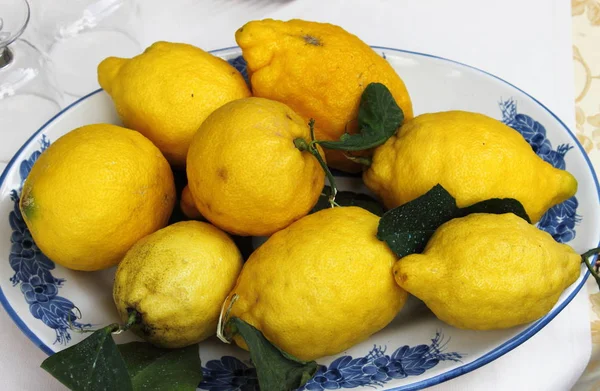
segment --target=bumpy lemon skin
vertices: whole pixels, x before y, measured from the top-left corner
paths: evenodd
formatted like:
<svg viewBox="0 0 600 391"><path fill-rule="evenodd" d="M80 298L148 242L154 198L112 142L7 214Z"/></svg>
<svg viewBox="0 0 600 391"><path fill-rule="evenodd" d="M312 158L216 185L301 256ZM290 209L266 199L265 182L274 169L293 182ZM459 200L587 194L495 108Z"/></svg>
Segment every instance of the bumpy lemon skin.
<svg viewBox="0 0 600 391"><path fill-rule="evenodd" d="M437 184L441 184L456 199L458 207L465 207L490 198L514 198L522 203L532 222L537 222L548 209L572 197L577 192L577 181L569 172L555 168L535 154L531 147L518 132L497 120L481 114L461 111L450 111L420 115L404 124L398 132L375 150L371 166L362 174L365 185L381 198L387 208L391 208L404 204L424 194Z"/></svg>
<svg viewBox="0 0 600 391"><path fill-rule="evenodd" d="M303 360L310 360L339 353L368 338L391 322L404 305L408 294L394 282L392 268L397 258L385 244L377 239L376 235L379 218L366 210L356 207L338 207L325 209L305 217L273 235L250 256L225 304L227 308L235 294L238 298L233 304L230 315L238 317L259 329L267 339L286 352ZM235 337L235 341L240 347L247 348L242 338Z"/></svg>
<svg viewBox="0 0 600 391"><path fill-rule="evenodd" d="M320 140L337 140L347 131L354 132L361 94L369 83L377 82L386 85L403 111L406 119L413 118L412 103L405 84L386 59L354 35L335 25L294 19L287 21L266 19L247 23L236 32L236 40L248 65L253 95L283 102L289 106L307 121L311 118L315 119L316 138ZM332 167L349 172L360 172L362 167L346 158L341 151L326 150L327 163Z"/></svg>
<svg viewBox="0 0 600 391"><path fill-rule="evenodd" d="M134 245L119 265L116 273L113 294L115 303L122 321L126 322L131 311L135 310L139 315L139 323L135 324L132 329L136 334L158 347L169 348L178 348L197 343L215 334L222 303L233 286L242 267L243 261L240 253L231 239L226 233L207 223L194 221L176 223L147 236Z"/></svg>
<svg viewBox="0 0 600 391"><path fill-rule="evenodd" d="M413 254L400 259L394 266L395 279L400 286L423 301L439 319L453 326L464 329L485 330L507 328L535 321L549 312L557 302L562 292L580 277L581 258L570 246L558 243L547 233L536 228L513 214L509 213L504 215L476 214L452 220L442 225L431 238L422 254Z"/></svg>
<svg viewBox="0 0 600 391"><path fill-rule="evenodd" d="M206 117L217 108L230 101L250 96L250 91L241 74L226 61L191 45L161 41L153 44L141 54L130 59L110 57L101 62L98 67L98 78L100 86L111 96L118 114L126 127L139 131L151 140L160 149L171 164L180 168L184 166L189 145L192 137Z"/></svg>
<svg viewBox="0 0 600 391"><path fill-rule="evenodd" d="M198 211L207 219L220 228L233 234L247 236L265 236L277 232L308 213L316 203L324 185L324 172L317 159L307 151L302 151L293 143L296 138L310 141L310 132L307 123L285 104L267 99L251 97L230 102L213 112L202 125L192 140L187 159L188 185Z"/></svg>
<svg viewBox="0 0 600 391"><path fill-rule="evenodd" d="M110 124L94 124L75 129L56 140L38 158L24 184L20 204L22 214L36 244L45 255L58 264L74 270L91 271L103 269L113 266L121 260L127 250L139 239L165 226L171 214L176 197L173 175L168 163L159 150L146 138L137 132Z"/></svg>

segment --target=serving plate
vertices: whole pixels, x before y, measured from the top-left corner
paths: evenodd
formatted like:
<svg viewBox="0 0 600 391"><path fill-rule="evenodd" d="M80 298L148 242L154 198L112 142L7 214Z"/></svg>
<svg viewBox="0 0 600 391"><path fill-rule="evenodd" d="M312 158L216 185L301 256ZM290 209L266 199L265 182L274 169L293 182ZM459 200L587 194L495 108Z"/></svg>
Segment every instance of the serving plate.
<svg viewBox="0 0 600 391"><path fill-rule="evenodd" d="M101 122L120 124L111 100L101 89L78 100L49 121L29 139L14 156L0 178L0 302L21 330L46 353L51 354L74 344L87 336L79 331L119 321L112 300L112 284L114 269L91 273L71 271L56 265L39 251L26 227L18 209L18 200L22 184L39 154L60 136L79 126ZM575 196L550 210L538 223L538 227L548 232L558 241L571 244L579 253L598 245L600 234L600 186L585 152L569 129L543 104L511 84L483 71L449 60L429 55L381 47L373 48L384 56L403 78L411 95L416 115L427 112L458 110L479 112L501 120L521 133L540 157L557 167L569 170L579 181L579 189ZM482 332L456 329L440 321L417 299L413 298L390 325L366 341L336 356L319 359L320 368L316 376L305 385L306 390L353 388L360 390L412 390L427 387L461 375L488 363L523 343L550 322L573 299L589 274L583 266L580 278L566 290L550 313L533 323L508 329ZM201 343L200 352L205 377L199 388L213 391L246 390L258 389L255 371L247 353L233 346L223 344L215 339ZM245 74L245 65L239 48L229 48L212 52L226 59ZM342 188L360 189L360 178L342 175L338 180ZM134 338L126 333L118 337L120 342Z"/></svg>

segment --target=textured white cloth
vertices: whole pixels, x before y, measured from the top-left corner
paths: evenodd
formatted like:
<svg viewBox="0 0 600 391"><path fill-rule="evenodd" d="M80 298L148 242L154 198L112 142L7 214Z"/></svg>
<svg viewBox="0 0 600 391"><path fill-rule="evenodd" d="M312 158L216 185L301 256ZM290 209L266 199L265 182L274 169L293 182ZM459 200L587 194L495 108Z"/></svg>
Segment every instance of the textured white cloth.
<svg viewBox="0 0 600 391"><path fill-rule="evenodd" d="M387 0L172 0L168 1L146 0L140 3L140 12L143 25L139 27L141 43L145 46L157 40L166 40L188 42L209 50L235 45L234 31L248 20L270 17L280 19L301 18L338 24L357 35L369 44L429 53L463 62L488 71L518 86L543 102L570 127L574 128L573 82L570 5L569 0L511 0L484 2L477 0ZM432 390L492 390L563 391L571 388L587 364L591 347L588 302L585 288L557 318L530 340L506 355L480 369L432 388ZM4 311L0 311L0 390L60 390L65 389L38 367L45 355L18 330Z"/></svg>

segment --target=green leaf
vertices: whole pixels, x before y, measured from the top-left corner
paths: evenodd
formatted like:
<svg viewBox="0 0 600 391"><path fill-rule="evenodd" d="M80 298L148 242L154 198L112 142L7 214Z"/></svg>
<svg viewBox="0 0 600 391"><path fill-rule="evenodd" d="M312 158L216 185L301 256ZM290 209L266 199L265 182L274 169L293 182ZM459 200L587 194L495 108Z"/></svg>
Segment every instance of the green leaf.
<svg viewBox="0 0 600 391"><path fill-rule="evenodd" d="M121 356L111 334L119 328L118 324L113 324L96 331L78 344L56 353L45 360L40 366L71 390L80 391L112 390L133 391L132 385L125 362Z"/></svg>
<svg viewBox="0 0 600 391"><path fill-rule="evenodd" d="M412 253L421 252L431 236L439 226L456 216L459 210L454 199L439 183L426 193L412 201L390 210L383 215L379 223L377 235L378 239L386 242L389 247L399 258Z"/></svg>
<svg viewBox="0 0 600 391"><path fill-rule="evenodd" d="M179 349L161 349L144 342L132 342L127 344L117 345L126 363L134 391L159 391L163 390L184 391L195 391L202 378L202 371L197 344Z"/></svg>
<svg viewBox="0 0 600 391"><path fill-rule="evenodd" d="M309 380L313 377L317 370L318 366L315 361L305 362L298 359L284 352L267 340L260 331L242 320L233 316L228 323L231 327L233 332L237 332L244 340L248 346L252 362L256 368L259 385L261 390L276 391L284 391L295 390L301 387Z"/></svg>
<svg viewBox="0 0 600 391"><path fill-rule="evenodd" d="M382 204L372 197L366 194L352 192L350 191L338 191L336 197L335 202L341 206L357 206L367 210L378 216L382 216L385 210ZM323 209L326 209L330 207L329 200L329 195L331 191L329 186L325 186L321 195L319 198L317 203L310 213L313 213Z"/></svg>
<svg viewBox="0 0 600 391"><path fill-rule="evenodd" d="M419 253L423 251L428 241L439 226L454 218L465 216L472 213L491 213L496 214L513 213L529 222L530 220L520 202L514 199L507 198L503 199L491 199L483 201L462 209L457 207L455 199L439 183L426 193L412 201L390 210L383 215L378 226L377 238L385 242L396 255L400 258L413 253Z"/></svg>
<svg viewBox="0 0 600 391"><path fill-rule="evenodd" d="M465 216L474 213L490 213L497 214L512 213L524 219L529 223L531 223L530 219L521 203L515 199L507 198L500 199L498 198L494 198L479 202L468 207L461 209L461 216Z"/></svg>
<svg viewBox="0 0 600 391"><path fill-rule="evenodd" d="M369 149L381 145L395 133L402 123L404 119L404 115L402 110L395 101L391 93L386 86L380 83L370 83L365 89L361 97L358 115L358 121L359 131L355 134L346 133L341 136L339 141L317 141L324 148L348 151L359 151Z"/></svg>

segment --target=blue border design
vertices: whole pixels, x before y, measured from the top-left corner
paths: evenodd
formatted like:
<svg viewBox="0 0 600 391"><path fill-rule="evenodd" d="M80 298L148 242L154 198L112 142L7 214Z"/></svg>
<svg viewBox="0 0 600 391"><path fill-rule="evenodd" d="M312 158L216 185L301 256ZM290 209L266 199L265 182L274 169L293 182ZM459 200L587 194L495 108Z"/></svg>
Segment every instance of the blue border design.
<svg viewBox="0 0 600 391"><path fill-rule="evenodd" d="M444 353L450 339L445 339L441 331L437 331L431 341L430 345L423 344L412 346L405 345L398 348L391 354L386 354L387 346L375 346L364 356L354 358L348 355L339 356L327 366L319 365L317 372L306 384L296 391L321 391L333 389L365 387L382 387L387 383L395 379L403 379L410 376L419 376L437 365L442 361L449 361L462 362L463 354L455 352ZM209 360L203 368L204 377L198 388L210 391L260 391L256 370L252 365L248 365L236 357L224 356L219 359Z"/></svg>
<svg viewBox="0 0 600 391"><path fill-rule="evenodd" d="M14 274L10 279L14 287L19 287L28 305L31 314L56 332L56 343L67 345L71 338L70 329L82 330L91 327L91 324L85 324L78 321L81 315L73 302L57 294L65 282L65 279L53 277L51 270L55 269L54 262L44 255L35 242L26 224L20 209L20 195L24 183L34 164L42 153L51 145L45 134L40 141L40 149L33 152L30 157L20 162L19 173L21 180L18 189L11 190L10 197L14 204L13 209L9 214L9 223L13 231L11 237L11 250L9 256L9 262Z"/></svg>
<svg viewBox="0 0 600 391"><path fill-rule="evenodd" d="M386 391L409 391L421 389L435 385L472 371L488 363L509 352L530 338L538 332L561 312L573 299L581 289L589 276L587 269L583 278L579 284L561 305L545 316L531 325L521 333L474 361L430 378L411 384L394 388ZM511 87L525 95L549 113L569 134L582 155L588 166L595 184L599 203L600 201L600 183L589 158L575 136L559 117L534 97L512 84L490 73L475 67L434 55L373 45L374 50L384 50L414 55L443 61L454 64L482 73ZM47 354L52 354L53 350L43 343L24 323L12 307L0 287L0 302L9 315L25 335L29 338ZM21 153L49 124L69 110L88 98L102 91L98 89L73 103L53 117L29 138L8 163L0 178L0 187L4 181L8 173ZM210 52L216 55L232 49L239 49L239 47L229 47Z"/></svg>
<svg viewBox="0 0 600 391"><path fill-rule="evenodd" d="M554 150L550 141L546 136L546 130L544 126L529 116L524 114L518 113L516 100L511 98L507 100L501 100L499 104L502 114L502 122L519 132L531 146L533 151L545 161L554 167L562 170L566 169L565 155L573 148L570 144L561 144ZM582 217L577 214L578 202L577 197L573 196L563 202L552 207L542 216L537 225L538 228L549 233L557 242L566 243L574 239L576 235L575 226L581 222Z"/></svg>

